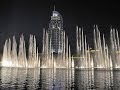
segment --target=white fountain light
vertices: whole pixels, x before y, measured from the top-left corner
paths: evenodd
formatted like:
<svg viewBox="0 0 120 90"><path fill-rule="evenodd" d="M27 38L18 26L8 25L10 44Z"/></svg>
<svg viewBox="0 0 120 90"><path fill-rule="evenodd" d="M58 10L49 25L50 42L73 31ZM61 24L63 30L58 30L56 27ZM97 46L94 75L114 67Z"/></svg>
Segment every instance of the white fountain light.
<svg viewBox="0 0 120 90"><path fill-rule="evenodd" d="M11 63L12 64L10 60L5 59L3 60L2 61L2 66L5 67L11 67Z"/></svg>

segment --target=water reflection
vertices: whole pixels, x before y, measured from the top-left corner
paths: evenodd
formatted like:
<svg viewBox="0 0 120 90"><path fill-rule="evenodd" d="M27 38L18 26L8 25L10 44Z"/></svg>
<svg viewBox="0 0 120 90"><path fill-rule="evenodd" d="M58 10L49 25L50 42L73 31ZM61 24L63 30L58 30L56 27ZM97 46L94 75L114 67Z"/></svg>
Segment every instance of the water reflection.
<svg viewBox="0 0 120 90"><path fill-rule="evenodd" d="M104 90L109 90L113 89L113 72L111 71L96 71L95 74L95 80L94 78L95 82L95 86L96 86L101 89Z"/></svg>
<svg viewBox="0 0 120 90"><path fill-rule="evenodd" d="M94 70L96 71L90 70L81 70L75 69L77 70L71 69L39 69L41 68L32 69L14 68L0 68L0 73L1 71L0 78L0 86L1 90L26 90L24 89L31 90L120 90L120 71L116 70L117 71L113 71L107 70L109 71L99 70Z"/></svg>
<svg viewBox="0 0 120 90"><path fill-rule="evenodd" d="M24 90L22 89L33 90L39 89L44 90L70 90L72 86L72 82L74 81L74 70L70 69L69 70L63 69L39 69L41 68L31 69L15 68L1 68L1 78L0 76L1 83L0 88L4 90L6 89L7 90L15 90L17 89Z"/></svg>
<svg viewBox="0 0 120 90"><path fill-rule="evenodd" d="M113 81L113 85L116 90L120 90L120 71L115 70L113 73L113 78L114 76Z"/></svg>

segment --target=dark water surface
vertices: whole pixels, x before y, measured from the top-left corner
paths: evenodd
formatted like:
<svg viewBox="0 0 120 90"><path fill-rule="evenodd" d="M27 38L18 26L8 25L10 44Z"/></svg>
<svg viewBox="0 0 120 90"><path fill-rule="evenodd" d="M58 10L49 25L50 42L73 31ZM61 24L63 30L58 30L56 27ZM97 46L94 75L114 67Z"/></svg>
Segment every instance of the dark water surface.
<svg viewBox="0 0 120 90"><path fill-rule="evenodd" d="M78 70L70 69L72 70L62 69L38 69L40 68L35 69L31 69L15 68L0 68L0 90L120 90L120 72L119 70L113 71L107 70L109 71L101 70L97 70L93 71L89 70Z"/></svg>

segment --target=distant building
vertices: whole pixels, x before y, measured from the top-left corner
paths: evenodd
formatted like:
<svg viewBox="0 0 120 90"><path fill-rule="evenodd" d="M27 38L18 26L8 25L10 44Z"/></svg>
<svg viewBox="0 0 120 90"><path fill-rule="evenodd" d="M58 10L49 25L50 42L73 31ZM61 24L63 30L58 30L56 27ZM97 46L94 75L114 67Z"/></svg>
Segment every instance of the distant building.
<svg viewBox="0 0 120 90"><path fill-rule="evenodd" d="M55 11L55 8L54 11L52 13L51 19L49 25L48 31L49 43L50 46L50 38L51 40L51 48L52 48L50 52L58 53L62 53L63 50L62 49L63 35L63 20L61 14L59 12Z"/></svg>

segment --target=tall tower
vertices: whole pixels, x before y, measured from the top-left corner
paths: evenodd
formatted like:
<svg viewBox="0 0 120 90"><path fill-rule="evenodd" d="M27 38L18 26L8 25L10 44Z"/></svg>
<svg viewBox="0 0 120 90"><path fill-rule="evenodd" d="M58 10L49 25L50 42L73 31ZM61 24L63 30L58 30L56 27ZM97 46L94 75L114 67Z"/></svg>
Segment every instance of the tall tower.
<svg viewBox="0 0 120 90"><path fill-rule="evenodd" d="M50 21L48 30L49 44L50 46L50 38L51 40L51 48L52 48L50 52L58 53L62 53L63 49L62 50L63 36L63 20L61 14L55 10L55 6L54 9L52 12L51 20Z"/></svg>

